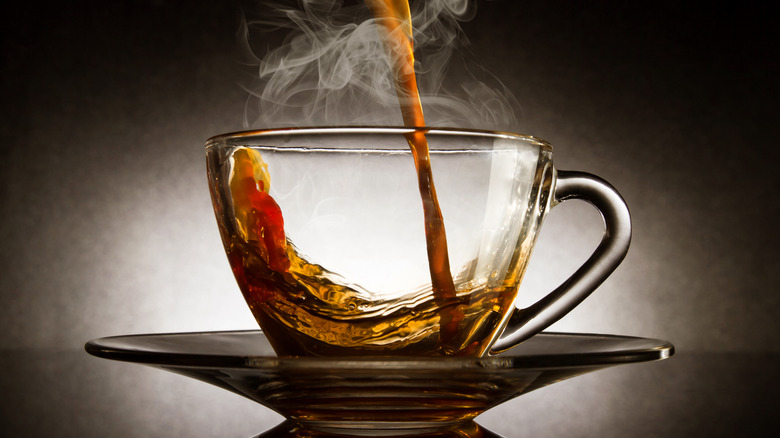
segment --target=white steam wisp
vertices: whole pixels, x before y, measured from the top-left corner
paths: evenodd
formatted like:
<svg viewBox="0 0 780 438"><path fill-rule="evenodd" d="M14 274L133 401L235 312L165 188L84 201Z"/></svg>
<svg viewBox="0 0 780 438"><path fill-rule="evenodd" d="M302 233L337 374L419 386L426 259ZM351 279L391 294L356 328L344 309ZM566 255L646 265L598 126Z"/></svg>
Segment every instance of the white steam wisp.
<svg viewBox="0 0 780 438"><path fill-rule="evenodd" d="M264 4L257 18L244 18L239 32L246 63L254 68L252 78L243 85L250 94L245 113L245 128L262 128L314 126L402 125L393 73L375 21L366 5L359 1L348 5L342 0L299 0L282 4ZM411 2L417 80L427 126L507 130L516 130L516 100L501 83L477 64L467 51L468 42L459 23L474 17L475 8L471 0L429 0ZM282 44L259 54L256 48L263 36L280 31L288 32Z"/></svg>

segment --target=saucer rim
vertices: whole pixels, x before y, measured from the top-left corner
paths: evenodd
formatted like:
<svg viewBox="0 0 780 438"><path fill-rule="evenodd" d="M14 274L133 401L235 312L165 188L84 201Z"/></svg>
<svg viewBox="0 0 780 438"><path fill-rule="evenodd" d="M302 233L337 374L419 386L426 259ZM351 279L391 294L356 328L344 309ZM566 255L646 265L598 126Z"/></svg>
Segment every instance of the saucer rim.
<svg viewBox="0 0 780 438"><path fill-rule="evenodd" d="M385 370L414 368L439 370L456 369L488 369L492 372L504 369L509 370L523 369L579 367L584 366L607 366L667 359L675 353L674 345L665 340L632 336L599 333L543 332L533 337L537 342L542 338L585 338L609 341L621 341L627 344L645 344L644 348L626 346L612 351L582 351L567 353L533 354L522 354L523 343L502 353L480 357L354 356L324 357L288 357L282 356L169 352L119 347L115 342L155 337L248 335L253 334L265 336L261 329L134 334L111 336L93 339L87 342L84 347L87 353L97 357L118 361L138 363L160 367L189 367L231 369L280 369L295 370L330 369L359 370L380 367Z"/></svg>

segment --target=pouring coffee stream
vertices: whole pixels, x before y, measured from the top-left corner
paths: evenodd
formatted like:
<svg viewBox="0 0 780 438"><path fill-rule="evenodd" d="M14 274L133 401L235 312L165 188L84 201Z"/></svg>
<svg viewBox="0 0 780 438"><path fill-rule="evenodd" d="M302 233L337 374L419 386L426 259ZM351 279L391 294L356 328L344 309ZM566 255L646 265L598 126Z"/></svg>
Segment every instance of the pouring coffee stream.
<svg viewBox="0 0 780 438"><path fill-rule="evenodd" d="M448 302L455 299L455 290L450 267L446 234L442 215L435 189L427 139L423 131L415 130L405 135L413 155L423 207L427 249L433 292L442 309L447 309L442 312L441 331L441 338L451 338L462 315L454 305L448 307ZM378 23L394 76L402 116L405 126L417 128L426 126L414 69L413 34L411 16L408 0L365 0Z"/></svg>

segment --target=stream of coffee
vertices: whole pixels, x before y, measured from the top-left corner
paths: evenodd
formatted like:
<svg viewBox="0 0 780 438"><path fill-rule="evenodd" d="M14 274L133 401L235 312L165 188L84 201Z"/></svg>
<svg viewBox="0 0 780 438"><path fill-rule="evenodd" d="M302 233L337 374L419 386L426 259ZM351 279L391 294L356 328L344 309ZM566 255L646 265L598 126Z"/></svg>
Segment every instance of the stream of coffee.
<svg viewBox="0 0 780 438"><path fill-rule="evenodd" d="M394 76L404 126L418 128L426 127L414 67L413 31L410 8L408 0L365 0L378 24ZM455 289L451 273L445 228L434 184L428 144L424 131L415 130L405 135L411 149L417 173L419 189L423 205L426 240L430 273L434 296L443 308L452 309L446 306L448 301L455 299ZM456 329L459 316L456 311L444 311L442 315L441 334L444 339L454 336L452 331Z"/></svg>

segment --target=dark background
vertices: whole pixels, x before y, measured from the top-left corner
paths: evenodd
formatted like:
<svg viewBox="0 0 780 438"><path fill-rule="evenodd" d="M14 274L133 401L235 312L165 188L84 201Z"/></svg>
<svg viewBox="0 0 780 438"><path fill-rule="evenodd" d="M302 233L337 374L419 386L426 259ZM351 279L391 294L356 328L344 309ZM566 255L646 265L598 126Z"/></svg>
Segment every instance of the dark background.
<svg viewBox="0 0 780 438"><path fill-rule="evenodd" d="M154 369L91 358L81 348L87 339L118 334L251 328L256 327L234 284L217 233L206 184L203 145L210 135L241 129L246 94L238 85L240 67L235 36L243 1L84 1L66 2L4 2L2 8L2 123L0 154L2 211L0 273L0 429L8 436L195 436L246 437L270 428L280 417L260 406L219 389ZM635 235L628 258L590 299L552 328L561 331L613 333L669 339L678 353L668 361L619 367L584 376L523 396L481 416L480 423L505 436L761 436L777 425L779 345L777 156L778 42L775 15L759 1L728 5L676 2L505 1L479 2L476 18L463 26L478 60L514 93L522 108L515 131L539 136L554 144L556 167L598 173L618 188L631 208ZM598 216L588 206L564 204L549 216L523 286L526 302L553 287L586 258L601 234Z"/></svg>

